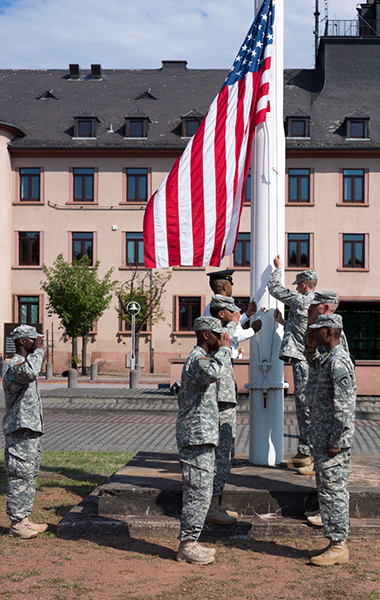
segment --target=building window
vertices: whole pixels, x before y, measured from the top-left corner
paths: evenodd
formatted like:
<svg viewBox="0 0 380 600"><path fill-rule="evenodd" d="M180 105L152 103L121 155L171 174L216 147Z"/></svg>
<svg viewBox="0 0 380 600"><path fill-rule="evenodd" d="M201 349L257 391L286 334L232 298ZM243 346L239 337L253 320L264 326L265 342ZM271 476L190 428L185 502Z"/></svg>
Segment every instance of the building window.
<svg viewBox="0 0 380 600"><path fill-rule="evenodd" d="M287 234L288 264L288 268L310 268L310 234Z"/></svg>
<svg viewBox="0 0 380 600"><path fill-rule="evenodd" d="M239 233L237 243L234 254L234 267L250 267L250 233Z"/></svg>
<svg viewBox="0 0 380 600"><path fill-rule="evenodd" d="M40 232L18 232L18 264L21 266L40 266Z"/></svg>
<svg viewBox="0 0 380 600"><path fill-rule="evenodd" d="M133 232L126 232L126 265L137 266L144 266L143 238L143 233Z"/></svg>
<svg viewBox="0 0 380 600"><path fill-rule="evenodd" d="M72 260L80 260L84 255L88 256L90 260L90 264L93 265L94 243L94 237L93 233L87 232L72 232Z"/></svg>
<svg viewBox="0 0 380 600"><path fill-rule="evenodd" d="M310 203L310 169L288 169L288 202L297 203Z"/></svg>
<svg viewBox="0 0 380 600"><path fill-rule="evenodd" d="M246 181L245 193L244 202L251 202L251 169L249 169L249 170Z"/></svg>
<svg viewBox="0 0 380 600"><path fill-rule="evenodd" d="M100 122L97 116L93 113L88 110L84 110L81 114L74 116L74 138L96 138L96 124Z"/></svg>
<svg viewBox="0 0 380 600"><path fill-rule="evenodd" d="M17 296L18 304L18 322L22 324L30 324L34 325L39 323L39 304L40 300L39 296Z"/></svg>
<svg viewBox="0 0 380 600"><path fill-rule="evenodd" d="M287 137L300 138L309 137L309 117L304 118L296 117L287 117Z"/></svg>
<svg viewBox="0 0 380 600"><path fill-rule="evenodd" d="M125 130L125 138L147 138L148 122L149 118L145 116L141 118L125 117L126 121Z"/></svg>
<svg viewBox="0 0 380 600"><path fill-rule="evenodd" d="M201 316L201 297L179 297L178 301L179 313L179 331L193 331L193 325L194 321L197 317Z"/></svg>
<svg viewBox="0 0 380 600"><path fill-rule="evenodd" d="M343 169L343 202L348 203L364 203L365 177L365 173L364 169Z"/></svg>
<svg viewBox="0 0 380 600"><path fill-rule="evenodd" d="M127 202L146 202L148 199L148 169L144 168L129 168L126 170L127 182Z"/></svg>
<svg viewBox="0 0 380 600"><path fill-rule="evenodd" d="M356 360L380 360L380 306L376 303L350 301L340 302L338 313L343 317L343 327L349 345L350 353L354 356Z"/></svg>
<svg viewBox="0 0 380 600"><path fill-rule="evenodd" d="M358 119L354 120L350 119L347 119L347 139L368 139L368 119L361 119L363 120Z"/></svg>
<svg viewBox="0 0 380 600"><path fill-rule="evenodd" d="M192 137L197 131L201 123L201 119L185 119L184 122L184 137Z"/></svg>
<svg viewBox="0 0 380 600"><path fill-rule="evenodd" d="M91 120L78 120L77 127L78 125L77 136L78 137L86 137L84 138L94 137L93 125L93 121Z"/></svg>
<svg viewBox="0 0 380 600"><path fill-rule="evenodd" d="M74 191L73 200L76 202L94 202L94 168L74 168L73 171L74 187Z"/></svg>
<svg viewBox="0 0 380 600"><path fill-rule="evenodd" d="M365 234L343 234L343 268L365 268Z"/></svg>
<svg viewBox="0 0 380 600"><path fill-rule="evenodd" d="M41 199L40 186L40 182L41 168L20 168L19 172L20 180L20 201L24 202L29 201L39 202Z"/></svg>

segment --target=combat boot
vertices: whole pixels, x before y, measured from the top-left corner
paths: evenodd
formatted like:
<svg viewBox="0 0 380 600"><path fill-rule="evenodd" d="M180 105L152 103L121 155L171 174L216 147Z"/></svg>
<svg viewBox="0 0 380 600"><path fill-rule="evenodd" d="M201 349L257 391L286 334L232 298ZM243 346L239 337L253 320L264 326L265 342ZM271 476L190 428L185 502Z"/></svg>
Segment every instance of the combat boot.
<svg viewBox="0 0 380 600"><path fill-rule="evenodd" d="M315 566L332 566L336 564L345 564L349 562L349 553L348 548L345 542L331 542L330 546L321 554L311 557L310 563Z"/></svg>
<svg viewBox="0 0 380 600"><path fill-rule="evenodd" d="M323 527L323 524L322 519L320 513L316 514L317 515L307 517L307 522L312 525L318 527Z"/></svg>
<svg viewBox="0 0 380 600"><path fill-rule="evenodd" d="M9 536L24 539L30 539L38 536L39 532L32 528L26 517L20 521L11 520L11 525L9 531Z"/></svg>
<svg viewBox="0 0 380 600"><path fill-rule="evenodd" d="M37 531L39 533L45 532L48 528L48 525L46 524L39 524L35 523L26 517L25 516L24 522L27 522L33 530Z"/></svg>
<svg viewBox="0 0 380 600"><path fill-rule="evenodd" d="M296 468L305 467L311 464L313 461L312 456L298 452L297 454L289 459L281 461L280 466L282 468Z"/></svg>
<svg viewBox="0 0 380 600"><path fill-rule="evenodd" d="M212 563L214 560L214 555L209 552L209 549L202 547L197 541L193 540L184 540L186 541L181 541L177 553L176 560L180 562L187 562L193 564L200 564L204 565Z"/></svg>
<svg viewBox="0 0 380 600"><path fill-rule="evenodd" d="M304 467L301 467L297 469L298 474L302 475L311 476L315 475L314 466L314 462L311 462L310 464Z"/></svg>
<svg viewBox="0 0 380 600"><path fill-rule="evenodd" d="M219 505L219 495L213 495L211 502L210 507L205 520L206 523L210 523L222 525L228 525L236 522L239 515L233 511L228 511L223 508Z"/></svg>

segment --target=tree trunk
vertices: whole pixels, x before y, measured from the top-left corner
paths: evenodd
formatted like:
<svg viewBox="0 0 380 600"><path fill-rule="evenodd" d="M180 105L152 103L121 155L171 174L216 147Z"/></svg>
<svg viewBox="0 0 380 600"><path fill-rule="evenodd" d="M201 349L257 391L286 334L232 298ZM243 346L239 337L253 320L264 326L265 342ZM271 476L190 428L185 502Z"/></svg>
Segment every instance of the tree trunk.
<svg viewBox="0 0 380 600"><path fill-rule="evenodd" d="M87 349L87 336L82 336L82 375L87 375L86 355Z"/></svg>
<svg viewBox="0 0 380 600"><path fill-rule="evenodd" d="M73 357L77 357L78 347L78 343L77 336L73 337L72 338L72 358L73 360ZM71 365L71 368L73 368L77 369L77 364L76 362L72 360Z"/></svg>

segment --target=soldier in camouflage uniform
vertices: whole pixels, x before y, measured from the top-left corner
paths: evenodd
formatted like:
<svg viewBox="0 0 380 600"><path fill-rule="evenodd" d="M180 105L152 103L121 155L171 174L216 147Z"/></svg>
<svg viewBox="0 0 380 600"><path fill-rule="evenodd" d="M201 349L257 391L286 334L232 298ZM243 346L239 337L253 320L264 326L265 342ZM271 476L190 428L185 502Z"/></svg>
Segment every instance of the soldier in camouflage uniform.
<svg viewBox="0 0 380 600"><path fill-rule="evenodd" d="M42 407L38 384L38 378L42 365L44 354L42 337L38 335L35 327L21 325L11 332L16 348L16 353L7 366L4 374L3 383L6 413L3 419L3 428L5 439L5 463L8 479L6 511L11 521L9 535L24 539L34 538L41 532L47 529L47 524L36 524L29 520L28 516L32 511L39 469L41 452L41 441L43 430Z"/></svg>
<svg viewBox="0 0 380 600"><path fill-rule="evenodd" d="M313 270L308 270L297 273L295 283L297 292L285 288L281 283L282 263L280 256L276 256L274 260L275 268L270 277L268 284L269 293L289 307L289 312L285 327L284 335L281 346L279 358L292 365L297 419L300 434L297 454L287 461L282 461L281 467L303 467L308 465L312 462L309 435L309 410L306 400L305 390L308 378L308 364L304 357L305 339L308 324L307 319L308 308L314 296L314 291L317 281L317 273Z"/></svg>
<svg viewBox="0 0 380 600"><path fill-rule="evenodd" d="M311 415L311 433L317 481L318 498L325 535L330 540L330 544L326 550L312 553L311 564L318 566L327 566L349 562L349 553L345 542L349 532L349 495L347 487L351 458L351 448L354 432L356 389L354 367L348 354L343 349L340 342L343 323L340 315L323 314L319 316L316 323L310 326L311 330L307 337L305 354L309 364L313 365L319 373L316 380ZM326 354L319 353L316 346L324 346Z"/></svg>
<svg viewBox="0 0 380 600"><path fill-rule="evenodd" d="M216 384L219 415L219 442L215 450L215 469L213 485L213 493L210 508L206 517L206 522L226 525L235 522L238 517L238 513L226 510L220 506L221 495L228 475L230 471L235 452L237 391L232 362L230 361L224 366L220 377ZM219 319L225 332L232 338L240 319L240 311L234 302L233 298L214 294L210 304L210 311L212 316Z"/></svg>
<svg viewBox="0 0 380 600"><path fill-rule="evenodd" d="M308 311L308 325L315 324L319 315L324 314L334 314L339 305L339 298L337 293L333 291L316 291L313 299L310 304ZM313 401L313 395L315 388L315 384L318 374L315 368L309 365L309 375L306 390L306 400L310 411ZM302 475L314 475L314 466L313 462L309 466L298 468L298 473ZM315 513L311 515L306 515L309 523L319 526L322 526L320 515ZM349 354L349 349L347 340L343 330L340 337L340 343L345 351ZM325 348L322 346L317 349L320 354L326 354ZM307 426L310 426L310 418Z"/></svg>
<svg viewBox="0 0 380 600"><path fill-rule="evenodd" d="M180 542L176 560L200 564L208 564L213 562L215 552L200 545L197 541L202 530L211 501L213 485L215 450L219 440L219 414L217 400L216 383L220 378L225 367L231 363L231 352L229 335L223 331L220 321L211 317L199 317L194 322L194 329L197 335L197 344L191 352L183 368L178 399L179 409L176 426L177 442L182 473L183 489Z"/></svg>

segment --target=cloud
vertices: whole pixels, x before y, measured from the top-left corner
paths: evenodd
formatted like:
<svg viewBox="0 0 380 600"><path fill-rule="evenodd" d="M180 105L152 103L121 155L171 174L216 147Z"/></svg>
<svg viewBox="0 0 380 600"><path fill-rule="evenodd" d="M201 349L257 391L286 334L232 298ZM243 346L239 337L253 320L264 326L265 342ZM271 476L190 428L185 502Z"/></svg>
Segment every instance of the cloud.
<svg viewBox="0 0 380 600"><path fill-rule="evenodd" d="M70 62L78 63L85 69L92 63L101 63L104 68L160 68L162 59L187 59L189 68L228 68L232 63L253 18L253 3L245 0L138 0L36 0L0 0L0 25L2 33L0 44L0 68L66 68ZM311 67L313 62L314 0L285 0L285 65L289 67ZM355 4L344 0L330 0L330 15L336 14L343 19L356 16Z"/></svg>

